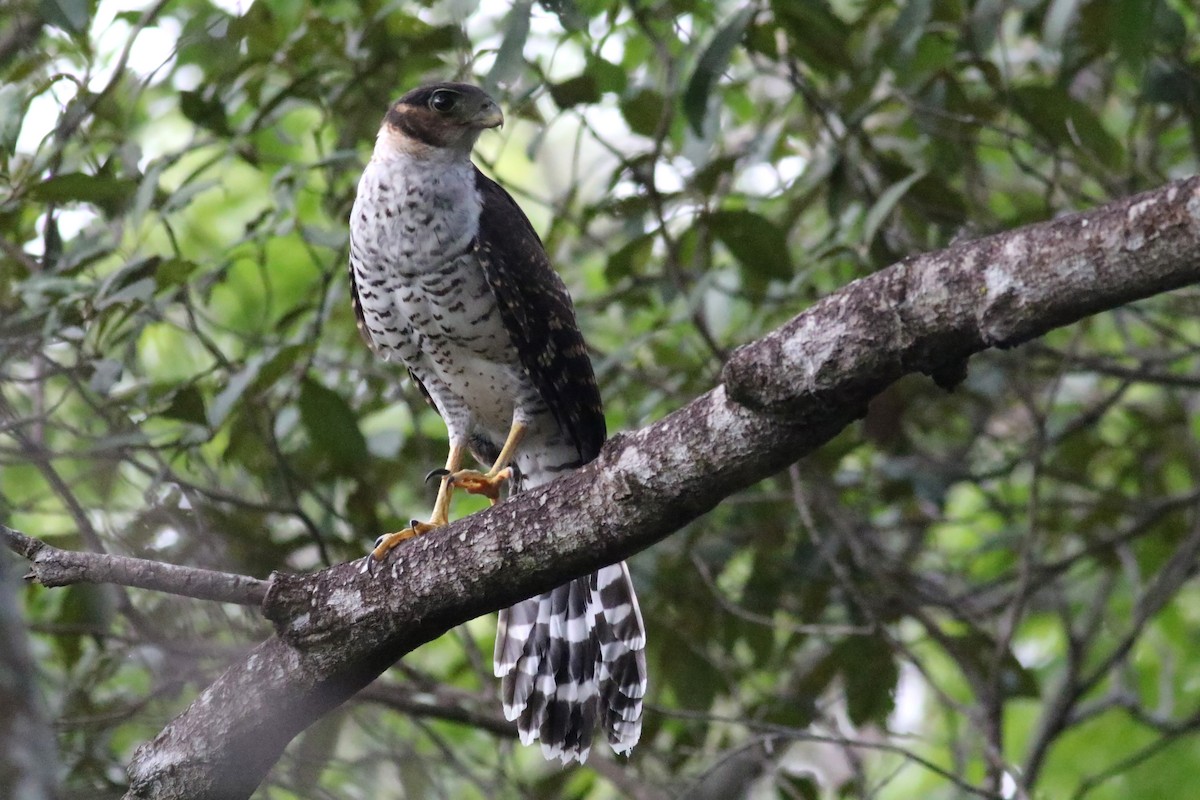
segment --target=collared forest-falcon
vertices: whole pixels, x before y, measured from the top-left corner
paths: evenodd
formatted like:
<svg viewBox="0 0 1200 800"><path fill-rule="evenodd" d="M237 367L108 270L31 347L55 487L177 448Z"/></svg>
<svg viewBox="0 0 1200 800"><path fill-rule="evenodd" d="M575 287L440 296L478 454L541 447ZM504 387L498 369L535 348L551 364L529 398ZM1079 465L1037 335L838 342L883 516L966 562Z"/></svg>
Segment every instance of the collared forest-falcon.
<svg viewBox="0 0 1200 800"><path fill-rule="evenodd" d="M606 435L599 391L569 295L532 226L513 198L472 164L471 151L480 134L504 121L497 104L480 88L460 83L440 83L409 91L387 110L370 160L360 180L350 222L350 276L354 306L364 337L382 358L401 362L448 427L449 453L430 520L379 538L366 564L377 565L402 541L447 524L451 496L455 488L487 496L495 503L505 482L511 492L538 486L596 458ZM617 753L628 752L639 739L646 675L644 626L627 568L620 562L500 612L494 659L506 718L517 721L522 743L539 739L546 758L585 761L598 724ZM487 468L486 473L462 468L467 451Z"/></svg>

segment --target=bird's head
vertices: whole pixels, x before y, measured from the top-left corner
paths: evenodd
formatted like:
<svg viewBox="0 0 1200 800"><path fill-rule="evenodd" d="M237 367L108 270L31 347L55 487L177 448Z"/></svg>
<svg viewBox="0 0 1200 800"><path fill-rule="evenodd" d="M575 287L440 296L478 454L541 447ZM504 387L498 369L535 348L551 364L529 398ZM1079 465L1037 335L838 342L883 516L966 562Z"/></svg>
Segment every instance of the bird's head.
<svg viewBox="0 0 1200 800"><path fill-rule="evenodd" d="M503 116L496 102L483 90L468 84L447 82L428 85L412 90L393 103L386 115L380 133L380 143L410 152L430 148L468 154L483 129L498 127L503 124Z"/></svg>

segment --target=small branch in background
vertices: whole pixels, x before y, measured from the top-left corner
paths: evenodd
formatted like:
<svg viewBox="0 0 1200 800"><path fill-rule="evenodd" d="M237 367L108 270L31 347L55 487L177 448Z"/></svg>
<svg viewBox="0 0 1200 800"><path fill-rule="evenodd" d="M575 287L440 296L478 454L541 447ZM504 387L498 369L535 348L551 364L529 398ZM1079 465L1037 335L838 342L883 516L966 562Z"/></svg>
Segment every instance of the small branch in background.
<svg viewBox="0 0 1200 800"><path fill-rule="evenodd" d="M427 689L377 681L355 695L356 700L377 704L413 717L428 719L436 719L468 725L506 739L518 739L516 724L506 720L500 714L477 711L469 706L476 702L495 709L496 704L493 698L479 696L445 687ZM665 800L667 794L637 781L626 773L621 759L614 756L596 741L586 766L615 786L626 796L635 800Z"/></svg>
<svg viewBox="0 0 1200 800"><path fill-rule="evenodd" d="M253 606L261 605L271 582L240 575L203 569L184 567L148 560L115 555L62 550L0 524L0 542L31 562L31 571L26 577L48 587L58 587L81 583L110 583L128 587L147 589L191 598Z"/></svg>
<svg viewBox="0 0 1200 800"><path fill-rule="evenodd" d="M411 716L444 720L469 725L507 739L517 739L516 723L504 719L500 714L481 712L468 707L469 697L466 693L437 690L430 691L377 681L355 695L358 700L378 704ZM494 701L488 707L498 707Z"/></svg>

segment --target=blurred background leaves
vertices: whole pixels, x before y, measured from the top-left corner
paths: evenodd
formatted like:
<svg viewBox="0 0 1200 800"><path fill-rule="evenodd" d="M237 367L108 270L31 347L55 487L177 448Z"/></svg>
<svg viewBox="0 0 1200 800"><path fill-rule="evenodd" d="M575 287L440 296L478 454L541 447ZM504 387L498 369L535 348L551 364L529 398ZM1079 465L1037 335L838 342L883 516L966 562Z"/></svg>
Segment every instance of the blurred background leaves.
<svg viewBox="0 0 1200 800"><path fill-rule="evenodd" d="M424 474L444 460L444 429L394 366L377 362L357 338L347 295L345 218L386 102L424 80L457 78L486 84L503 103L509 124L481 141L477 158L526 208L576 299L614 431L640 427L713 386L725 355L849 282L914 253L1084 208L1196 172L1200 142L1200 17L1186 0L888 0L417 2L13 0L0 20L0 513L8 524L64 547L99 549L261 576L359 558L375 536L429 510ZM259 792L261 798L508 797L1163 797L1190 783L1200 748L1198 592L1190 579L1197 540L1199 302L1190 289L1098 316L1025 347L974 359L967 380L949 395L923 377L906 377L873 401L866 420L790 471L738 495L631 563L649 626L652 685L643 741L628 762L597 751L587 766L563 770L515 744L499 713L489 662L493 622L483 618L413 653L368 694L300 736ZM252 611L127 590L82 587L21 593L39 680L58 735L60 775L68 798L119 797L129 755L270 627Z"/></svg>

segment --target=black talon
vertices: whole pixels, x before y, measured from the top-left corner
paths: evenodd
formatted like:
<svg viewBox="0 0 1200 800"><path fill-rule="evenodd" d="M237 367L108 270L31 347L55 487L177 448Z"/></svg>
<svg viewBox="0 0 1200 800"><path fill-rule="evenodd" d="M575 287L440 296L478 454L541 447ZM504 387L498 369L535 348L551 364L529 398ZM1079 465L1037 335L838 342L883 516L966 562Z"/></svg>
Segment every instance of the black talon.
<svg viewBox="0 0 1200 800"><path fill-rule="evenodd" d="M430 483L435 478L441 478L451 474L449 470L444 468L431 470L425 477L425 483Z"/></svg>

